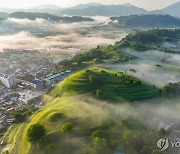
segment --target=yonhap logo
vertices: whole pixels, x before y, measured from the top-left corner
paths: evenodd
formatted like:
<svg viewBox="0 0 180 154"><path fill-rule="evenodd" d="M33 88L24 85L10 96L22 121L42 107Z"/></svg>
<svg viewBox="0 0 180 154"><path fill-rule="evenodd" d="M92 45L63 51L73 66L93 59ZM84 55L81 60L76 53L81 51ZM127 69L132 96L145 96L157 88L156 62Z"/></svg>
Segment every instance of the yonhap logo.
<svg viewBox="0 0 180 154"><path fill-rule="evenodd" d="M162 138L157 141L157 146L160 151L164 151L168 149L169 145L170 146L173 148L180 148L180 142L175 141L171 141L171 143L168 138Z"/></svg>
<svg viewBox="0 0 180 154"><path fill-rule="evenodd" d="M166 138L162 138L157 141L157 146L160 151L163 151L168 149L169 145L169 140Z"/></svg>

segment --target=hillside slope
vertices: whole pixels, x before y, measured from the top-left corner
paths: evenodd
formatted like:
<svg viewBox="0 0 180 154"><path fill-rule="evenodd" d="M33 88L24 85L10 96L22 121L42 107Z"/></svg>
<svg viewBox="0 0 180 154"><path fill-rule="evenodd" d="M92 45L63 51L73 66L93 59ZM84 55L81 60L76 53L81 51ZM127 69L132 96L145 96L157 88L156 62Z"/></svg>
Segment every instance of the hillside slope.
<svg viewBox="0 0 180 154"><path fill-rule="evenodd" d="M3 138L10 146L9 153L26 154L83 154L90 153L95 154L109 154L115 151L127 151L127 148L135 143L123 144L129 139L123 139L123 135L131 133L131 138L145 141L142 146L152 145L150 149L145 150L151 152L156 150L156 146L151 143L155 142L157 138L152 135L156 134L150 129L140 122L131 117L125 117L123 113L119 113L118 109L121 109L121 107L113 106L105 102L100 102L93 99L83 95L79 96L73 96L63 97L57 98L50 102L41 110L32 116L29 122L22 124L18 124L11 127L7 133ZM40 141L37 144L28 142L27 139L27 131L30 126L37 123L42 124L46 129L46 136ZM68 133L62 133L61 130L62 125L66 123L70 123L73 125L72 130ZM132 154L137 154L135 150L140 151L139 149L134 148L128 151ZM96 137L93 137L93 133L97 131L101 133ZM102 140L105 144L101 146ZM99 142L100 146L95 144ZM151 138L147 138L150 134Z"/></svg>
<svg viewBox="0 0 180 154"><path fill-rule="evenodd" d="M133 49L137 51L145 51L149 49L158 49L167 52L174 52L172 51L168 49L168 50L162 46L164 42L178 42L180 38L180 29L176 28L178 29L156 29L145 31L140 31L127 35L125 38L118 42L117 41L115 46L118 48L129 48Z"/></svg>
<svg viewBox="0 0 180 154"><path fill-rule="evenodd" d="M3 138L8 144L9 148L7 148L9 153L28 154L32 154L36 153L41 154L81 154L79 153L85 154L90 153L95 154L109 154L117 150L120 151L125 151L132 154L136 154L140 152L139 148L135 148L127 150L127 146L135 146L135 142L126 144L130 139L123 137L129 134L131 139L145 140L142 146L152 145L151 149L146 150L150 152L154 151L157 148L151 142L155 143L156 137L154 136L147 140L147 138L141 138L141 136L153 135L155 133L141 122L130 116L125 116L124 113L119 111L123 109L124 105L120 106L115 106L119 104L109 103L100 99L121 100L121 98L128 100L135 100L153 97L159 95L157 88L140 82L139 80L124 74L102 69L91 68L93 69L85 70L76 73L62 82L51 92L51 96L45 96L44 100L49 100L49 102L40 110L31 117L26 123L13 125L8 131ZM37 123L43 125L46 129L46 135L38 143L30 143L27 139L27 132L29 127ZM61 129L64 123L68 123L72 124L72 130L67 133L62 133ZM94 76L99 78L97 82L89 82L89 74L93 74ZM96 88L101 88L102 93L96 93L96 97L92 94ZM126 82L131 80L136 81L131 83ZM129 102L123 100L124 104ZM92 81L95 81L92 77ZM5 149L3 153L6 153Z"/></svg>

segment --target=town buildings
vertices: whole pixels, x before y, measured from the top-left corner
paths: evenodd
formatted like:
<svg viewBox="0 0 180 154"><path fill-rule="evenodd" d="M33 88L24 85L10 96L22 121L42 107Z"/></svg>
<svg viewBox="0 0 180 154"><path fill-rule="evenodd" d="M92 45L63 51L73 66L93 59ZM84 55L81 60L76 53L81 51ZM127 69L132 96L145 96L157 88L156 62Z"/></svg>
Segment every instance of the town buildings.
<svg viewBox="0 0 180 154"><path fill-rule="evenodd" d="M16 79L12 76L2 74L1 76L0 74L0 80L3 85L8 88L11 88L16 85Z"/></svg>

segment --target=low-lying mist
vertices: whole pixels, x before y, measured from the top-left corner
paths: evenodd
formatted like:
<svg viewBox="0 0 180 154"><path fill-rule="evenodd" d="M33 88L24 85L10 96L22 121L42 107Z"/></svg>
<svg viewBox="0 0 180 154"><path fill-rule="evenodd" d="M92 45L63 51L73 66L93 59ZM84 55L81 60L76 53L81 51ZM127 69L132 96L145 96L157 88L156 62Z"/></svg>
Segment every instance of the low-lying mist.
<svg viewBox="0 0 180 154"><path fill-rule="evenodd" d="M47 52L53 51L70 52L85 51L96 47L99 45L103 45L112 44L117 41L124 37L128 33L121 29L113 29L112 27L108 28L113 31L109 31L106 27L99 26L102 21L103 23L106 18L100 17L93 17L97 20L94 22L85 22L71 23L55 22L42 19L31 20L27 19L19 19L9 18L5 20L0 21L0 51L6 48L15 49L27 49L32 50L49 51ZM41 42L38 45L37 42Z"/></svg>
<svg viewBox="0 0 180 154"><path fill-rule="evenodd" d="M152 84L162 87L167 84L170 83L180 82L180 55L178 54L171 53L167 53L155 50L151 50L144 52L140 52L127 49L127 50L124 51L128 54L136 57L136 59L130 61L130 63L129 63L110 65L104 66L118 71L125 71L129 74ZM130 69L135 69L136 71L135 73L131 72Z"/></svg>
<svg viewBox="0 0 180 154"><path fill-rule="evenodd" d="M68 52L76 52L80 50L87 50L93 48L94 48L98 45L102 45L109 44L113 43L113 40L105 38L97 37L89 37L83 36L77 33L73 33L64 35L51 36L45 37L38 37L33 35L29 32L25 31L10 35L8 35L0 36L0 48L1 52L2 50L7 48L14 49L24 49L37 50L50 52L51 51L60 51L62 50ZM38 45L37 42L40 42Z"/></svg>
<svg viewBox="0 0 180 154"><path fill-rule="evenodd" d="M179 121L180 112L179 114L180 107L180 103L179 105L180 99L178 98L158 98L147 100L136 102L132 102L130 103L125 101L123 102L115 103L115 104L110 102L97 100L92 98L93 97L86 96L84 96L88 98L88 102L83 103L83 107L81 111L75 114L85 115L83 116L87 117L86 116L87 111L83 109L91 110L95 113L98 113L96 118L100 118L97 116L99 116L104 120L109 120L111 119L120 121L125 119L129 117L134 119L153 129L157 130L158 128L158 123L163 122L174 127L179 126L180 122ZM77 96L76 99L72 98L76 101L82 102L82 96Z"/></svg>

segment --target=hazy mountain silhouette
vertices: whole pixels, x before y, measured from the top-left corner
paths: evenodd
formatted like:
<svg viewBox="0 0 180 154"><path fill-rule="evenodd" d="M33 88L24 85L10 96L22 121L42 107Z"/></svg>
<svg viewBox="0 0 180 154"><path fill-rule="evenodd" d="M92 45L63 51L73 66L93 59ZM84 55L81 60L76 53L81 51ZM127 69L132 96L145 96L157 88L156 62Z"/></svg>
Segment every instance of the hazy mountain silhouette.
<svg viewBox="0 0 180 154"><path fill-rule="evenodd" d="M78 9L74 9L70 8L62 11L61 14L74 15L79 15L92 16L96 15L105 16L120 16L136 14L144 14L148 12L148 11L144 10L146 9L139 8L135 6L128 4L129 5L125 4L126 5L107 5L91 6L86 8Z"/></svg>
<svg viewBox="0 0 180 154"><path fill-rule="evenodd" d="M152 14L154 15L133 15L129 16L113 17L109 18L113 21L119 21L119 26L124 27L129 27L133 28L138 27L149 27L153 28L168 27L180 27L180 19L178 19L169 15L156 15Z"/></svg>
<svg viewBox="0 0 180 154"><path fill-rule="evenodd" d="M95 7L103 5L104 4L98 3L89 3L85 4L80 4L70 8L68 9L84 9L90 7Z"/></svg>
<svg viewBox="0 0 180 154"><path fill-rule="evenodd" d="M176 3L171 5L161 10L164 12L170 15L180 17L180 2L178 2Z"/></svg>
<svg viewBox="0 0 180 154"><path fill-rule="evenodd" d="M80 4L73 7L67 8L62 8L58 6L54 5L47 4L45 5L41 5L36 7L25 9L20 8L20 9L0 8L0 12L8 13L19 12L31 12L48 13L58 15L71 15L88 16L92 16L96 15L103 16L122 16L133 15L152 14L168 14L172 16L180 17L180 2L178 2L176 3L171 5L163 9L159 10L148 11L142 8L137 7L128 3L123 4L119 5L106 5L99 3L94 3Z"/></svg>
<svg viewBox="0 0 180 154"><path fill-rule="evenodd" d="M9 14L8 17L11 18L26 19L34 20L38 18L40 18L48 20L56 21L71 22L76 22L89 21L93 21L93 19L89 18L81 17L77 16L67 17L62 17L49 14L45 13L34 13L30 12L32 13L28 12L14 12L16 13Z"/></svg>

